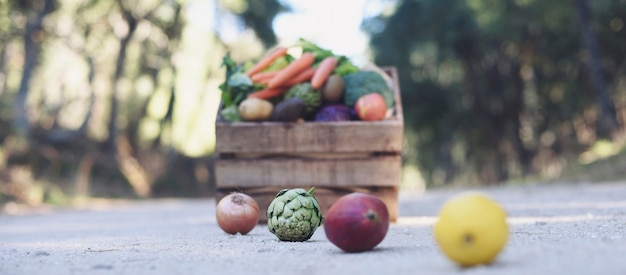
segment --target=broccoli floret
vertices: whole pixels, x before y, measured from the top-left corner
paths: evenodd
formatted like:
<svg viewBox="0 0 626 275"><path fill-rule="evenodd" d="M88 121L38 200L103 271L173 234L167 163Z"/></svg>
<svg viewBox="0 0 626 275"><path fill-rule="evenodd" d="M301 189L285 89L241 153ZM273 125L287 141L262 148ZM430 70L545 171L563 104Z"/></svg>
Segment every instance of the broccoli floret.
<svg viewBox="0 0 626 275"><path fill-rule="evenodd" d="M359 71L354 73L346 75L343 77L345 85L344 101L347 106L353 107L358 98L366 94L373 93L380 93L384 99L388 108L392 108L394 103L394 96L392 92L383 77L379 73L372 71Z"/></svg>

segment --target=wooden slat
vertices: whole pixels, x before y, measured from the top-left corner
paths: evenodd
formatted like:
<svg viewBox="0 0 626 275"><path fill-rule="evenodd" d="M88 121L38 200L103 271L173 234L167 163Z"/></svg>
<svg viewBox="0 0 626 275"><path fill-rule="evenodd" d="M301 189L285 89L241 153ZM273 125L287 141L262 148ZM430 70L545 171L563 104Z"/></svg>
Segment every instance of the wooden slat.
<svg viewBox="0 0 626 275"><path fill-rule="evenodd" d="M239 188L273 186L283 187L293 185L297 185L322 187L326 186L347 187L370 186L399 186L401 171L401 155L383 155L364 158L344 159L336 159L278 158L244 159L240 158L228 159L218 159L215 163L216 181L217 187L235 187Z"/></svg>
<svg viewBox="0 0 626 275"><path fill-rule="evenodd" d="M325 152L401 152L403 144L403 122L396 120L387 120L376 122L353 121L339 122L310 122L294 123L266 122L216 123L216 153L234 153L238 152L253 153L262 153L266 152L279 153L296 153L303 152L308 153Z"/></svg>
<svg viewBox="0 0 626 275"><path fill-rule="evenodd" d="M281 157L294 157L298 158L319 159L345 159L362 158L366 158L376 154L369 152L358 152L336 153L317 152L315 153L279 153L281 154L273 153L243 153L223 154L219 155L224 158L258 158Z"/></svg>
<svg viewBox="0 0 626 275"><path fill-rule="evenodd" d="M361 192L371 194L381 199L387 206L390 216L391 223L397 221L398 213L398 187L358 187L336 188L320 188L316 187L314 194L320 204L323 216L326 214L334 202L342 196L354 192ZM259 223L264 224L267 222L266 213L267 208L278 192L284 188L274 187L263 187L259 188L252 188L236 189L224 188L218 189L217 196L217 201L232 192L242 192L251 196L256 200L260 208ZM290 186L287 188L303 188L307 190L311 187L305 186Z"/></svg>

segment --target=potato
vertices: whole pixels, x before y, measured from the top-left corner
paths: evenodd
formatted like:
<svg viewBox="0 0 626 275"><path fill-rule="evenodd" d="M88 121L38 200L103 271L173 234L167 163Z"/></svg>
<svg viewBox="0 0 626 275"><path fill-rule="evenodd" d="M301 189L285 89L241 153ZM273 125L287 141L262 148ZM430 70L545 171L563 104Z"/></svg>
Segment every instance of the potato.
<svg viewBox="0 0 626 275"><path fill-rule="evenodd" d="M239 110L241 117L244 121L267 121L271 117L273 109L272 103L266 100L257 98L247 98L241 102L239 106Z"/></svg>
<svg viewBox="0 0 626 275"><path fill-rule="evenodd" d="M345 86L342 76L334 74L330 76L322 87L321 90L322 97L324 102L329 103L335 103L340 101L343 96Z"/></svg>

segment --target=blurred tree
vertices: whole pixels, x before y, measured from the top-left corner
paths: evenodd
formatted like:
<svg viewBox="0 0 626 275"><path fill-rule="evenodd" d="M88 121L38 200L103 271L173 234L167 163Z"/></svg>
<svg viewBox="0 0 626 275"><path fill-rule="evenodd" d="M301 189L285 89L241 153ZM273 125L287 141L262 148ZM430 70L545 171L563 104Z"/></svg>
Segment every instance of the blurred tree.
<svg viewBox="0 0 626 275"><path fill-rule="evenodd" d="M265 48L269 48L273 46L277 43L277 38L272 25L273 20L278 14L289 10L288 6L281 3L281 1L275 0L258 1L256 0L220 0L222 6L234 14L238 15L247 27L252 28L262 42Z"/></svg>
<svg viewBox="0 0 626 275"><path fill-rule="evenodd" d="M576 25L575 6L566 1L523 1L517 0L428 1L398 0L393 12L366 19L361 26L370 33L376 64L398 66L408 135L407 162L418 164L430 185L456 181L488 183L498 183L511 178L535 174L545 175L558 173L565 160L575 156L603 135L600 123L606 122L609 130L618 131L615 111L611 109L615 95L599 81L595 84L587 85L587 77L591 78L593 58L583 54L594 41L598 43L596 59L600 77L611 75L612 79L624 78L624 74L600 65L618 62L617 67L624 65L623 50L611 47L626 40L608 29L608 22L593 21ZM626 10L626 4L607 1L597 1L587 10L597 14L588 16L589 20L611 18L610 13ZM596 40L590 30L581 40L580 27L588 28L592 24L600 35Z"/></svg>
<svg viewBox="0 0 626 275"><path fill-rule="evenodd" d="M38 0L22 1L0 0L0 106L0 202L8 198L28 202L39 202L43 200L57 200L67 194L106 196L202 195L211 194L211 157L204 148L211 146L211 140L206 141L207 120L211 120L213 94L219 95L216 82L222 79L221 56L233 45L220 41L213 23L220 18L206 15L230 1L118 0L113 1L79 0ZM241 23L240 29L251 28L258 38L259 44L269 47L277 42L271 26L272 19L285 8L277 1L231 1L245 4L246 8L231 12ZM195 147L186 145L193 142L201 144Z"/></svg>
<svg viewBox="0 0 626 275"><path fill-rule="evenodd" d="M116 58L115 70L112 82L112 92L110 106L110 113L108 121L108 128L107 149L114 154L117 152L117 145L118 131L117 118L119 114L118 109L118 103L121 83L125 67L128 47L130 41L137 28L138 20L130 9L126 8L123 0L117 0L116 2L126 27L113 28L116 35L120 40L119 51Z"/></svg>
<svg viewBox="0 0 626 275"><path fill-rule="evenodd" d="M592 84L592 89L595 93L594 97L596 102L599 115L597 128L602 136L608 136L615 131L618 126L616 115L615 107L610 96L602 67L602 59L595 32L592 25L591 8L587 0L576 0L574 3L577 14L585 52L587 60L588 74Z"/></svg>
<svg viewBox="0 0 626 275"><path fill-rule="evenodd" d="M26 105L26 101L30 88L30 83L32 80L33 72L36 68L39 58L42 44L45 38L45 33L43 29L43 19L54 10L55 0L33 0L31 1L18 1L17 3L11 2L17 8L24 11L27 23L23 32L24 54L24 63L22 69L22 75L19 90L15 101L15 105L13 120L13 126L16 135L21 139L28 137L30 128L27 115Z"/></svg>

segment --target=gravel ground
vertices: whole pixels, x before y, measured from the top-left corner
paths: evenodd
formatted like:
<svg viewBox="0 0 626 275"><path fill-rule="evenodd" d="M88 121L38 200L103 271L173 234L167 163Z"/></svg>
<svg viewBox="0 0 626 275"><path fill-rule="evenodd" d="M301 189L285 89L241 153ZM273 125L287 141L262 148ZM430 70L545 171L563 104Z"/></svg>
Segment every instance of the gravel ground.
<svg viewBox="0 0 626 275"><path fill-rule="evenodd" d="M321 227L310 241L300 243L280 242L261 224L248 235L228 235L219 230L214 217L215 201L211 199L197 200L154 200L135 202L102 203L79 209L40 209L26 213L0 215L0 274L270 274L482 274L626 274L626 183L599 183L595 184L560 184L506 187L481 189L503 204L509 214L511 239L494 264L467 269L458 268L439 252L432 235L432 225L439 207L450 196L466 190L437 190L419 194L400 194L400 219L392 226L384 241L375 250L353 254L343 253L328 241Z"/></svg>

